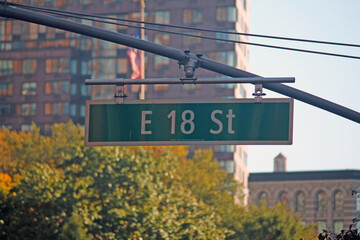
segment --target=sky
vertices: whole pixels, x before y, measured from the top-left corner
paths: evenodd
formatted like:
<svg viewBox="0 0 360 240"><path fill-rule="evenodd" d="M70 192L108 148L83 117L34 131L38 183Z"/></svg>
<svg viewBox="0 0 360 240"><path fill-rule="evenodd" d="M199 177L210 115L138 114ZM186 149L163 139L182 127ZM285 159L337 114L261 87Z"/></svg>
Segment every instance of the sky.
<svg viewBox="0 0 360 240"><path fill-rule="evenodd" d="M288 171L354 169L360 169L360 124L308 104L295 100L294 109L293 145L249 146L248 167L250 172L273 172L273 159L281 152L288 160ZM251 0L250 13L250 33L337 42L360 44L360 0L308 0L298 1L276 0ZM360 60L304 53L251 46L250 51L250 72L265 77L295 77L295 83L289 83L288 85L336 103L356 111L360 113ZM360 56L360 48L289 42L277 40L269 40L253 37L248 41L252 42L284 46L350 55ZM287 97L265 89L266 97Z"/></svg>

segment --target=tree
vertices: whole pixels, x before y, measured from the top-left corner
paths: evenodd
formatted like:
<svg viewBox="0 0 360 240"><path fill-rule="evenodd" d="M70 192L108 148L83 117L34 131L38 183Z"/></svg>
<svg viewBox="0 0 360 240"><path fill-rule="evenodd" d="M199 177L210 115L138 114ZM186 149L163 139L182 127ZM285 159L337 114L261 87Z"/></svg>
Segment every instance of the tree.
<svg viewBox="0 0 360 240"><path fill-rule="evenodd" d="M66 205L66 199L63 194L66 187L64 183L64 177L61 171L44 164L37 163L30 167L23 174L20 182L12 188L10 192L2 202L0 209L0 214L3 225L0 225L0 233L3 238L12 239L54 239L60 229L70 207Z"/></svg>
<svg viewBox="0 0 360 240"><path fill-rule="evenodd" d="M265 202L260 202L258 206L251 204L248 207L244 219L243 223L244 231L238 235L239 239L255 239L253 240L262 239L285 239L283 240L292 239L314 239L314 233L313 226L303 224L301 216L293 213L291 209L287 209L283 203L279 203L275 206L271 207L267 207Z"/></svg>
<svg viewBox="0 0 360 240"><path fill-rule="evenodd" d="M70 237L70 233L86 231L93 239L137 239L141 237L149 239L190 239L194 238L209 239L224 239L227 230L216 226L219 217L213 213L213 209L194 196L181 182L175 175L175 163L176 159L171 151L161 147L152 152L140 147L123 148L115 147L84 147L80 129L71 124L59 125L54 126L52 138L45 137L39 141L36 147L38 159L31 157L24 170L19 170L19 163L25 162L25 152L29 152L28 146L33 146L33 139L37 137L37 131L27 133L26 138L32 144L18 143L16 139L23 142L24 138L11 138L10 145L13 151L20 149L22 154L13 154L14 169L21 174L21 181L13 187L1 202L0 211L1 215L0 233L2 238L15 239L53 239ZM73 225L73 216L81 216L84 225ZM51 149L43 155L41 151L46 151Z"/></svg>
<svg viewBox="0 0 360 240"><path fill-rule="evenodd" d="M51 164L53 160L52 156L52 148L51 139L47 137L40 135L40 129L33 125L32 131L28 132L19 132L13 131L6 129L1 129L0 134L0 171L4 173L8 173L12 177L16 177L20 172L22 170L26 169L34 163L36 162L41 163L46 163Z"/></svg>
<svg viewBox="0 0 360 240"><path fill-rule="evenodd" d="M177 171L183 183L199 198L214 209L215 213L220 216L218 226L231 230L228 236L232 240L238 231L243 231L242 224L243 218L245 211L244 207L235 203L235 199L240 200L243 198L242 191L243 186L234 180L232 176L218 167L217 160L213 158L211 150L206 150L200 149L195 151L194 155L191 159L183 158L177 162L178 171Z"/></svg>
<svg viewBox="0 0 360 240"><path fill-rule="evenodd" d="M71 217L69 218L68 222L65 223L58 238L60 240L89 240L91 239L87 234L84 228L83 219L77 213L73 213Z"/></svg>
<svg viewBox="0 0 360 240"><path fill-rule="evenodd" d="M0 154L2 176L7 176L0 184L3 189L0 193L0 239L70 239L77 234L80 238L103 239L259 239L267 238L286 239L307 238L309 229L303 226L299 217L292 214L282 206L270 207L249 205L248 207L235 204L234 200L242 198L239 194L241 187L231 176L219 168L210 151L198 150L191 159L187 159L187 147L85 147L83 143L83 129L71 123L54 125L51 137L40 136L37 128L27 133L18 133L7 130L0 130L0 148L9 150Z"/></svg>
<svg viewBox="0 0 360 240"><path fill-rule="evenodd" d="M274 207L267 207L264 202L258 206L251 204L248 206L242 206L235 203L234 198L241 199L242 195L238 195L242 188L232 177L218 167L217 162L212 157L212 152L208 150L197 150L192 159L183 159L178 162L178 173L185 184L196 195L206 203L214 208L216 214L220 216L220 220L217 224L222 227L232 230L227 237L229 239L247 239L251 240L264 239L311 239L315 236L311 226L306 226L302 224L301 216L294 214L283 205L280 204Z"/></svg>

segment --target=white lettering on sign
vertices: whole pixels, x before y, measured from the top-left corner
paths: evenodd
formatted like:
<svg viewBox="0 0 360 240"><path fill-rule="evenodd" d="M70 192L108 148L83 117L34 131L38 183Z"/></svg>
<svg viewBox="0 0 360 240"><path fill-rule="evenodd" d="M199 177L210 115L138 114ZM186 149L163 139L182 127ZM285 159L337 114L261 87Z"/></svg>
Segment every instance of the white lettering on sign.
<svg viewBox="0 0 360 240"><path fill-rule="evenodd" d="M192 134L195 130L195 125L194 121L195 117L195 113L191 110L186 110L181 112L181 116L182 120L180 127L181 132L184 134ZM216 115L222 115L224 111L216 109L211 112L211 120L217 125L217 129L210 129L210 134L219 134L223 132L224 127L222 122L218 119ZM142 111L141 122L141 135L149 134L153 134L151 130L146 130L146 126L152 124L152 121L149 119L147 119L147 115L152 115L152 111ZM233 129L233 119L235 118L235 114L233 114L233 110L229 108L227 116L226 114L228 129L228 134L234 134L235 132ZM175 135L176 129L176 110L172 110L167 116L170 121L170 133Z"/></svg>
<svg viewBox="0 0 360 240"><path fill-rule="evenodd" d="M146 131L146 124L151 124L151 120L146 120L146 115L148 115L152 114L152 111L142 111L141 126L141 133L142 135L147 134L152 134L152 133L151 129L150 131Z"/></svg>
<svg viewBox="0 0 360 240"><path fill-rule="evenodd" d="M176 111L174 110L172 110L168 115L167 117L170 119L171 117L171 134L175 134L175 117Z"/></svg>
<svg viewBox="0 0 360 240"><path fill-rule="evenodd" d="M211 114L211 120L218 125L218 129L216 130L210 129L210 133L215 134L220 134L223 130L223 126L222 122L218 119L216 118L215 114L220 114L220 116L223 112L220 110L213 110ZM228 133L230 134L234 134L235 132L232 127L232 121L235 116L232 109L229 109L228 113L226 116L228 120Z"/></svg>
<svg viewBox="0 0 360 240"><path fill-rule="evenodd" d="M218 130L214 131L216 130L211 129L210 132L210 133L214 134L218 134L222 132L223 128L223 125L221 121L215 117L215 114L222 114L222 111L220 110L214 110L213 112L212 110L211 116L211 120L217 124L218 126Z"/></svg>
<svg viewBox="0 0 360 240"><path fill-rule="evenodd" d="M193 111L189 110L185 110L182 114L182 118L183 122L181 124L181 129L182 133L186 134L190 134L194 131L195 127L195 126L193 121L195 116ZM185 127L187 124L190 125L190 129L188 130L185 129ZM190 115L190 118L186 118L187 113L188 114Z"/></svg>
<svg viewBox="0 0 360 240"><path fill-rule="evenodd" d="M225 116L228 118L228 132L229 134L233 134L235 133L233 129L232 128L232 120L235 116L232 111L232 109L229 109L229 113Z"/></svg>

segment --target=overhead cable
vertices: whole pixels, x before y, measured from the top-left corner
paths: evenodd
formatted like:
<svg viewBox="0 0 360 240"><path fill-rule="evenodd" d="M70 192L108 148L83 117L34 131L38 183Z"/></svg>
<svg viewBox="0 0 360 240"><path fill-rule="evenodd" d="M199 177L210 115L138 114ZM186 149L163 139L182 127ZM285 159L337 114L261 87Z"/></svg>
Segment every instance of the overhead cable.
<svg viewBox="0 0 360 240"><path fill-rule="evenodd" d="M15 6L20 7L35 10L33 9L40 11L58 15L63 16L75 18L104 23L134 28L139 28L147 30L152 31L167 33L177 35L199 38L210 40L221 41L226 42L243 44L255 46L265 47L277 49L293 51L309 53L323 55L339 57L356 59L360 59L360 56L347 55L334 53L325 52L310 50L294 48L280 46L248 42L228 39L218 38L206 36L196 35L189 33L184 33L166 30L147 27L142 27L137 25L133 25L108 21L93 19L95 17L99 17L96 15L89 15L92 17L81 17L77 15L85 15L83 14L70 12L44 8L35 7L17 4ZM120 20L117 18L110 18L113 20L124 21L128 20ZM232 33L231 31L227 33Z"/></svg>
<svg viewBox="0 0 360 240"><path fill-rule="evenodd" d="M268 35L257 34L243 33L229 31L219 30L214 30L203 28L194 27L160 23L144 21L135 20L119 18L105 16L93 14L87 14L75 12L70 14L75 14L80 16L93 17L104 19L122 21L140 24L144 24L158 26L163 27L176 28L188 30L199 31L204 32L219 33L248 36L252 37L265 38L275 39L279 40L296 41L312 43L323 44L343 46L352 47L360 47L360 45L356 44L337 42L323 41L307 39L296 38L284 37ZM51 9L50 8L36 7L26 5L11 3L11 5L20 7L36 9L40 10L40 9L49 11L65 13L71 13L66 11Z"/></svg>

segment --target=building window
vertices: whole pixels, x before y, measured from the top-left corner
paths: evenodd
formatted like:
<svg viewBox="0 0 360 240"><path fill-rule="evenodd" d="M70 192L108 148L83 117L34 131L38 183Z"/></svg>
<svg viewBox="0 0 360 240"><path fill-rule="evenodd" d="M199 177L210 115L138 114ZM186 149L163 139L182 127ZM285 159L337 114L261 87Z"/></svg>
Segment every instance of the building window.
<svg viewBox="0 0 360 240"><path fill-rule="evenodd" d="M327 197L325 192L323 191L321 191L317 193L316 197L317 207L317 211L322 211L326 210L327 204Z"/></svg>
<svg viewBox="0 0 360 240"><path fill-rule="evenodd" d="M117 60L117 72L118 74L122 74L127 73L128 64L128 60L124 58L120 58L118 59Z"/></svg>
<svg viewBox="0 0 360 240"><path fill-rule="evenodd" d="M38 126L40 129L40 131L42 134L49 135L51 134L51 124L47 123L43 124L38 124Z"/></svg>
<svg viewBox="0 0 360 240"><path fill-rule="evenodd" d="M89 61L81 61L81 75L91 75L91 62Z"/></svg>
<svg viewBox="0 0 360 240"><path fill-rule="evenodd" d="M268 202L268 194L267 193L263 191L264 192L261 192L258 196L258 202L263 201Z"/></svg>
<svg viewBox="0 0 360 240"><path fill-rule="evenodd" d="M49 95L52 94L69 94L70 90L69 83L68 81L56 81L52 82L46 82L45 85L45 94Z"/></svg>
<svg viewBox="0 0 360 240"><path fill-rule="evenodd" d="M80 115L81 117L85 117L85 112L86 108L85 105L81 105L80 110Z"/></svg>
<svg viewBox="0 0 360 240"><path fill-rule="evenodd" d="M208 54L210 59L214 60L227 65L234 67L237 65L236 53L233 51L220 51L216 52L213 52Z"/></svg>
<svg viewBox="0 0 360 240"><path fill-rule="evenodd" d="M220 160L219 159L218 164L220 167L221 168L230 174L236 173L235 172L235 161L232 159L228 159L230 160Z"/></svg>
<svg viewBox="0 0 360 240"><path fill-rule="evenodd" d="M80 0L80 2L83 6L84 5L92 4L92 0Z"/></svg>
<svg viewBox="0 0 360 240"><path fill-rule="evenodd" d="M153 85L155 86L153 87L155 91L164 91L168 90L169 86L168 84L155 84L157 85Z"/></svg>
<svg viewBox="0 0 360 240"><path fill-rule="evenodd" d="M296 194L296 201L295 203L296 207L296 211L302 211L306 210L305 200L305 196L304 192L301 191Z"/></svg>
<svg viewBox="0 0 360 240"><path fill-rule="evenodd" d="M156 11L154 15L155 15L155 22L158 23L169 24L170 22L170 12L168 11Z"/></svg>
<svg viewBox="0 0 360 240"><path fill-rule="evenodd" d="M236 84L228 83L230 84L222 84L218 85L222 88L229 89L234 89L236 86Z"/></svg>
<svg viewBox="0 0 360 240"><path fill-rule="evenodd" d="M356 200L356 211L360 211L360 197L357 197Z"/></svg>
<svg viewBox="0 0 360 240"><path fill-rule="evenodd" d="M154 42L158 44L165 45L169 45L170 39L170 34L155 34L154 38Z"/></svg>
<svg viewBox="0 0 360 240"><path fill-rule="evenodd" d="M219 145L219 152L235 152L235 145Z"/></svg>
<svg viewBox="0 0 360 240"><path fill-rule="evenodd" d="M92 60L92 78L115 78L117 62L115 58L98 58Z"/></svg>
<svg viewBox="0 0 360 240"><path fill-rule="evenodd" d="M45 115L65 115L69 114L69 103L67 102L57 102L55 103L45 103Z"/></svg>
<svg viewBox="0 0 360 240"><path fill-rule="evenodd" d="M33 125L31 124L21 124L20 129L22 131L31 131L33 127Z"/></svg>
<svg viewBox="0 0 360 240"><path fill-rule="evenodd" d="M10 83L3 83L5 84L0 84L0 96L9 96L13 95L13 85Z"/></svg>
<svg viewBox="0 0 360 240"><path fill-rule="evenodd" d="M326 222L327 221L319 221L317 222L318 228L318 232L321 233L324 231L322 230L326 230L327 227Z"/></svg>
<svg viewBox="0 0 360 240"><path fill-rule="evenodd" d="M200 44L202 43L202 38L196 37L197 36L202 36L202 33L200 32L187 32L187 34L194 35L194 37L190 36L183 36L183 42L185 45L189 45Z"/></svg>
<svg viewBox="0 0 360 240"><path fill-rule="evenodd" d="M48 58L50 59L46 59L46 67L45 69L46 73L50 74L51 73L59 73L64 74L69 73L76 74L76 60L69 61L71 60L68 58Z"/></svg>
<svg viewBox="0 0 360 240"><path fill-rule="evenodd" d="M169 58L157 55L155 55L154 58L154 69L168 69L170 62Z"/></svg>
<svg viewBox="0 0 360 240"><path fill-rule="evenodd" d="M280 193L279 198L279 202L284 203L286 207L286 205L287 205L289 201L288 200L288 196L287 192L284 192L284 191Z"/></svg>
<svg viewBox="0 0 360 240"><path fill-rule="evenodd" d="M341 191L337 191L334 195L334 210L338 211L342 211L343 210L344 200L344 196L342 192Z"/></svg>
<svg viewBox="0 0 360 240"><path fill-rule="evenodd" d="M183 22L184 24L201 23L202 21L202 12L198 10L190 9L184 9L183 14Z"/></svg>
<svg viewBox="0 0 360 240"><path fill-rule="evenodd" d="M90 95L90 90L89 86L85 85L81 85L81 96L86 96Z"/></svg>
<svg viewBox="0 0 360 240"><path fill-rule="evenodd" d="M245 0L243 0L243 7L246 12L247 6L247 1Z"/></svg>
<svg viewBox="0 0 360 240"><path fill-rule="evenodd" d="M0 60L0 76L2 76L9 75L13 73L13 61L11 60Z"/></svg>
<svg viewBox="0 0 360 240"><path fill-rule="evenodd" d="M17 115L26 116L34 116L36 113L36 103L23 103L25 104L17 105Z"/></svg>
<svg viewBox="0 0 360 240"><path fill-rule="evenodd" d="M37 61L34 59L27 59L23 61L22 68L23 69L22 73L25 74L32 74L36 73Z"/></svg>
<svg viewBox="0 0 360 240"><path fill-rule="evenodd" d="M221 32L217 32L216 34L216 38L221 39L235 41L240 41L240 39L239 35L235 34L226 33ZM217 43L231 43L229 42L218 40L216 40ZM231 29L228 29L223 31L232 32L236 33L235 32L235 31Z"/></svg>
<svg viewBox="0 0 360 240"><path fill-rule="evenodd" d="M36 90L37 86L36 82L27 82L22 84L22 95L28 96L32 96L36 95Z"/></svg>
<svg viewBox="0 0 360 240"><path fill-rule="evenodd" d="M76 95L77 84L75 83L71 83L70 88L70 94L72 95Z"/></svg>
<svg viewBox="0 0 360 240"><path fill-rule="evenodd" d="M70 116L76 116L76 104L70 104Z"/></svg>
<svg viewBox="0 0 360 240"><path fill-rule="evenodd" d="M11 105L9 104L0 104L0 116L5 116L10 115L11 111Z"/></svg>
<svg viewBox="0 0 360 240"><path fill-rule="evenodd" d="M342 221L335 221L334 224L334 233L337 234L341 233L341 232L344 228L344 222Z"/></svg>
<svg viewBox="0 0 360 240"><path fill-rule="evenodd" d="M229 7L218 7L216 10L216 20L219 22L236 22L237 20L237 11L236 7L232 6L227 6Z"/></svg>

